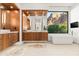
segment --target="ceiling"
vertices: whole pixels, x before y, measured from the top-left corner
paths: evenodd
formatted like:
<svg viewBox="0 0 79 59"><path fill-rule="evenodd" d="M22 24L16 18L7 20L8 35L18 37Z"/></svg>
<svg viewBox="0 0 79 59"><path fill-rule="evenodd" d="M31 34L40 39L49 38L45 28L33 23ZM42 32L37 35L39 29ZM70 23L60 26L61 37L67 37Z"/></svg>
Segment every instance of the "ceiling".
<svg viewBox="0 0 79 59"><path fill-rule="evenodd" d="M18 8L23 9L29 9L27 8L36 9L34 8L41 9L46 9L46 10L53 7L55 8L58 7L56 8L61 7L69 7L69 10L72 6L73 7L77 5L79 5L78 3L0 3L0 9L1 7L2 9L1 5L2 6L6 9L11 9L9 10L16 9L20 9ZM13 8L10 7L13 6Z"/></svg>
<svg viewBox="0 0 79 59"><path fill-rule="evenodd" d="M72 6L76 3L20 3L18 4L25 5L39 5L50 6Z"/></svg>
<svg viewBox="0 0 79 59"><path fill-rule="evenodd" d="M78 4L79 3L17 3L16 5L20 8L37 8L40 7L38 8L47 7L72 7Z"/></svg>

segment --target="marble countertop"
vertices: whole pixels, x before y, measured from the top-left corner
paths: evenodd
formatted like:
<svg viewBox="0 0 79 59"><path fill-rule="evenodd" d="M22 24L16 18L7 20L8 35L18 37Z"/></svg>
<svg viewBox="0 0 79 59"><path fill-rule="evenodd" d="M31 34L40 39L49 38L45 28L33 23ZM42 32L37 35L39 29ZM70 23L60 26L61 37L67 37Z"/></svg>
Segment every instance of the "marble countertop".
<svg viewBox="0 0 79 59"><path fill-rule="evenodd" d="M22 31L25 32L49 32L46 30L40 31L36 31L28 30L26 31Z"/></svg>
<svg viewBox="0 0 79 59"><path fill-rule="evenodd" d="M0 34L7 34L14 33L18 33L18 31L8 31L6 32L0 32Z"/></svg>

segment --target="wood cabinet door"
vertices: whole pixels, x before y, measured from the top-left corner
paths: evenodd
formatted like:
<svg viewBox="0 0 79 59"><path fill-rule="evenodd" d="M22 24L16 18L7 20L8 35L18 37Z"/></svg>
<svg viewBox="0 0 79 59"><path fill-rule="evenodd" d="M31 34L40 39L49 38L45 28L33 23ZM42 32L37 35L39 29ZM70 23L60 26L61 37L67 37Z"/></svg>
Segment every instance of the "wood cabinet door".
<svg viewBox="0 0 79 59"><path fill-rule="evenodd" d="M9 40L9 34L4 34L2 35L3 43L3 49L4 49L10 46L9 43L10 43Z"/></svg>
<svg viewBox="0 0 79 59"><path fill-rule="evenodd" d="M23 33L23 41L48 41L48 33L46 32L27 32Z"/></svg>
<svg viewBox="0 0 79 59"><path fill-rule="evenodd" d="M10 41L11 45L12 45L18 41L18 33L12 33L8 36L10 37Z"/></svg>
<svg viewBox="0 0 79 59"><path fill-rule="evenodd" d="M0 35L0 52L3 48L2 45L3 47L3 42L2 35Z"/></svg>
<svg viewBox="0 0 79 59"><path fill-rule="evenodd" d="M23 33L23 41L33 41L33 33L29 32L25 33L27 32Z"/></svg>
<svg viewBox="0 0 79 59"><path fill-rule="evenodd" d="M23 38L22 36L24 42L25 41L28 39L28 33L23 33Z"/></svg>
<svg viewBox="0 0 79 59"><path fill-rule="evenodd" d="M44 36L45 40L48 40L48 33L45 33Z"/></svg>
<svg viewBox="0 0 79 59"><path fill-rule="evenodd" d="M31 33L32 32L28 32L26 33L26 37L27 39L25 40L29 41L33 41L33 32Z"/></svg>
<svg viewBox="0 0 79 59"><path fill-rule="evenodd" d="M37 32L36 36L37 34L37 39L35 40L40 41L41 41L41 37L42 39L41 35L42 37L41 32Z"/></svg>
<svg viewBox="0 0 79 59"><path fill-rule="evenodd" d="M18 41L18 33L13 33L12 36L14 44L15 43Z"/></svg>
<svg viewBox="0 0 79 59"><path fill-rule="evenodd" d="M35 42L37 40L37 36L35 32L33 32L33 38L32 38Z"/></svg>

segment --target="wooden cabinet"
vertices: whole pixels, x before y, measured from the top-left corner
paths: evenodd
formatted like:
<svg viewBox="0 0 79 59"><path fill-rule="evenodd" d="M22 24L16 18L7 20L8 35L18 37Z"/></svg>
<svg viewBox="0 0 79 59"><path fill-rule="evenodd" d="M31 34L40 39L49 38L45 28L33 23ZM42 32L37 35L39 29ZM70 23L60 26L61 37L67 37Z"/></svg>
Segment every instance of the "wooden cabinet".
<svg viewBox="0 0 79 59"><path fill-rule="evenodd" d="M12 31L19 31L20 23L20 19L19 10L0 10L0 15L1 13L0 18L0 28L5 29L10 29ZM5 19L5 22L2 23L1 20L2 22L2 18L3 18L3 22ZM6 17L4 19L3 15L4 16Z"/></svg>
<svg viewBox="0 0 79 59"><path fill-rule="evenodd" d="M3 46L2 41L2 35L0 35L0 51L3 49L2 44Z"/></svg>
<svg viewBox="0 0 79 59"><path fill-rule="evenodd" d="M10 41L9 36L9 34L2 34L3 45L3 49L4 49L10 46L9 41Z"/></svg>
<svg viewBox="0 0 79 59"><path fill-rule="evenodd" d="M9 47L18 41L18 33L9 33L5 34L0 34L0 51Z"/></svg>
<svg viewBox="0 0 79 59"><path fill-rule="evenodd" d="M17 33L10 33L9 37L10 41L10 45L12 45L18 41L19 37L18 38L19 34Z"/></svg>
<svg viewBox="0 0 79 59"><path fill-rule="evenodd" d="M8 47L9 47L9 38L8 34L0 34L0 51Z"/></svg>
<svg viewBox="0 0 79 59"><path fill-rule="evenodd" d="M46 32L24 32L23 35L23 41L48 41L48 33Z"/></svg>

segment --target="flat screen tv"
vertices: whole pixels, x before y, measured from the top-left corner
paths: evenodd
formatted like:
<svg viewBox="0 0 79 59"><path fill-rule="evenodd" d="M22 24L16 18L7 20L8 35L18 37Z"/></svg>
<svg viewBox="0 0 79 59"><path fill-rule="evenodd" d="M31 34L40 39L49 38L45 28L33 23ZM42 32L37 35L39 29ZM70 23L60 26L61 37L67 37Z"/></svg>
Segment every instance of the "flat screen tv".
<svg viewBox="0 0 79 59"><path fill-rule="evenodd" d="M79 22L74 22L72 23L71 24L71 28L77 28L78 26L78 24Z"/></svg>

